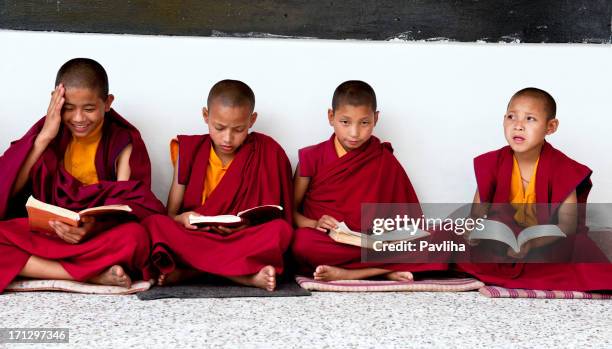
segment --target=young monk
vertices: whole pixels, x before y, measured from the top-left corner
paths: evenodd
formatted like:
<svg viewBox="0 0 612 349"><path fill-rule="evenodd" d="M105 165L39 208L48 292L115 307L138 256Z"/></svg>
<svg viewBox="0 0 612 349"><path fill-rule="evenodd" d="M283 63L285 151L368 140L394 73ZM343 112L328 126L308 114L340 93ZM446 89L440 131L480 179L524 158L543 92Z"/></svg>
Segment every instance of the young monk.
<svg viewBox="0 0 612 349"><path fill-rule="evenodd" d="M292 250L302 273L313 273L315 279L324 281L362 279L377 276L383 276L391 280L404 281L413 279L412 271L446 270L446 264L401 264L361 263L361 248L336 242L328 236L328 230L335 228L343 220L351 230L361 231L361 203L414 203L416 207L410 215L419 217L421 212L417 196L405 171L393 154L393 149L389 143L382 143L372 133L379 117L375 93L371 86L362 81L346 81L336 88L332 101L332 108L328 110L328 119L335 132L327 141L301 149L299 153L299 161L294 178L294 220L297 225Z"/></svg>
<svg viewBox="0 0 612 349"><path fill-rule="evenodd" d="M72 227L58 221L48 222L56 234L47 234L30 231L27 218L8 218L25 216L24 199L31 195L44 202L74 210L110 204L128 204L139 219L156 212L163 212L164 208L150 190L150 164L146 149L138 131L110 107L115 97L108 93L108 79L104 68L93 59L77 58L65 63L58 72L46 116L37 122L20 140L13 142L0 159L0 217L5 220L0 222L0 293L17 276L31 278L76 280L105 285L131 286L131 276L148 279L149 273L146 267L150 250L150 243L147 232L136 222L119 221L109 217L102 219L86 218L80 227Z"/></svg>
<svg viewBox="0 0 612 349"><path fill-rule="evenodd" d="M291 165L282 147L268 136L254 132L249 133L257 118L254 93L244 82L233 80L224 80L214 84L209 93L206 106L202 110L204 121L208 125L209 135L179 136L171 142L171 151L174 168L174 176L168 199L168 216L157 215L149 217L144 223L150 232L153 245L152 259L160 274L158 281L159 285L166 285L208 274L221 276L243 285L253 286L272 291L276 288L276 275L283 272L283 255L292 239L291 216L292 208ZM189 223L189 215L218 215L233 214L257 206L269 204L283 206L285 219L276 219L257 225L244 225L234 228L218 226L197 227Z"/></svg>
<svg viewBox="0 0 612 349"><path fill-rule="evenodd" d="M518 253L509 247L505 254L517 263L488 263L476 264L462 263L457 265L457 269L471 274L487 283L505 287L552 290L575 290L580 291L612 289L612 265L599 263L520 263L532 253L551 256L571 257L573 252L590 254L591 260L603 262L608 260L586 235L584 205L592 185L590 179L592 171L587 167L571 159L545 141L545 137L556 132L560 121L556 118L556 102L550 94L538 88L525 88L515 93L509 101L503 124L505 137L509 146L475 157L474 166L478 186L474 199L476 215L482 216L488 212L491 204L510 204L510 215L502 220L517 233L526 227L541 224L556 224L568 237L542 237L531 240L524 244ZM584 261L584 257L578 257L577 262ZM487 249L492 249L483 241Z"/></svg>

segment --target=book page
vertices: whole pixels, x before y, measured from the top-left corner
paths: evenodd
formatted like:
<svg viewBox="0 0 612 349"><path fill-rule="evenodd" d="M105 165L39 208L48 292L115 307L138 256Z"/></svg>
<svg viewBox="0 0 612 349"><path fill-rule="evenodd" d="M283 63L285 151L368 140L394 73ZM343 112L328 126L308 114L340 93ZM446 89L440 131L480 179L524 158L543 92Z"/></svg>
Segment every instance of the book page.
<svg viewBox="0 0 612 349"><path fill-rule="evenodd" d="M78 213L82 216L87 216L98 215L116 212L132 212L132 208L127 205L106 205L104 206L94 207L82 210Z"/></svg>
<svg viewBox="0 0 612 349"><path fill-rule="evenodd" d="M419 229L417 229L415 233L413 230L396 230L388 232L385 232L379 235L369 235L368 239L375 241L409 241L419 239L431 235L429 232Z"/></svg>
<svg viewBox="0 0 612 349"><path fill-rule="evenodd" d="M484 229L480 230L474 230L470 233L469 240L483 239L494 240L502 242L506 244L511 247L514 251L518 253L520 249L514 234L510 228L503 223L497 221L489 220L483 220Z"/></svg>
<svg viewBox="0 0 612 349"><path fill-rule="evenodd" d="M247 209L237 213L237 216L242 216L252 211L259 211L259 210L263 211L276 210L283 211L283 207L282 206L274 205L260 205L262 206L258 206Z"/></svg>
<svg viewBox="0 0 612 349"><path fill-rule="evenodd" d="M546 237L550 236L552 237L556 236L561 237L566 237L566 234L561 231L557 225L537 225L526 228L522 231L517 238L517 242L519 246L521 246L528 241L537 238L542 237Z"/></svg>
<svg viewBox="0 0 612 349"><path fill-rule="evenodd" d="M189 215L189 223L193 225L194 224L216 224L214 223L224 224L239 223L243 221L240 217L233 215L227 215L207 216L203 216Z"/></svg>
<svg viewBox="0 0 612 349"><path fill-rule="evenodd" d="M53 216L64 217L75 222L80 220L79 214L73 211L57 206L45 203L36 199L31 195L26 202L26 209L28 210L29 216L31 216L31 212L35 212L41 215L43 211L49 213L45 216ZM30 210L30 208L37 209L35 210Z"/></svg>

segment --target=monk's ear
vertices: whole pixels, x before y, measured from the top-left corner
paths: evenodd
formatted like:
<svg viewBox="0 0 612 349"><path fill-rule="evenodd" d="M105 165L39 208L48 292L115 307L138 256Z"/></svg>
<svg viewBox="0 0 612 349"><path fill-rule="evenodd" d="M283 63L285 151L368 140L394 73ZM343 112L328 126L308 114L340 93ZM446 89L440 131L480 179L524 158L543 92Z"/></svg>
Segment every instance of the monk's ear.
<svg viewBox="0 0 612 349"><path fill-rule="evenodd" d="M331 108L329 108L328 111L328 120L331 126L333 126L334 110Z"/></svg>
<svg viewBox="0 0 612 349"><path fill-rule="evenodd" d="M546 135L550 135L556 132L557 129L559 125L559 120L556 118L552 119L547 121L547 126Z"/></svg>
<svg viewBox="0 0 612 349"><path fill-rule="evenodd" d="M109 112L111 108L111 106L114 100L114 95L110 94L109 94L106 99L104 103L105 107L105 112Z"/></svg>
<svg viewBox="0 0 612 349"><path fill-rule="evenodd" d="M209 112L207 107L203 107L202 109L202 113L205 123L208 124L209 116Z"/></svg>
<svg viewBox="0 0 612 349"><path fill-rule="evenodd" d="M249 128L249 129L253 126L256 121L258 115L257 112L253 112L250 117Z"/></svg>
<svg viewBox="0 0 612 349"><path fill-rule="evenodd" d="M379 113L381 112L377 111L374 114L374 125L375 127L378 121L379 115Z"/></svg>

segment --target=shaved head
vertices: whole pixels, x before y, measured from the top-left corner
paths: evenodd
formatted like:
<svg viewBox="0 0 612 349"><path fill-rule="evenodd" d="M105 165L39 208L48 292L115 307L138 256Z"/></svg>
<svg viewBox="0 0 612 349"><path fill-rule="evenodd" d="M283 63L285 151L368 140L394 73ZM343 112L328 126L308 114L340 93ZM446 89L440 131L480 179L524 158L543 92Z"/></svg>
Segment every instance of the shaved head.
<svg viewBox="0 0 612 349"><path fill-rule="evenodd" d="M338 86L334 92L332 102L332 109L336 110L345 103L354 106L361 106L363 105L371 107L372 111L377 112L377 107L376 94L371 86L365 82L357 80L350 80L344 82Z"/></svg>
<svg viewBox="0 0 612 349"><path fill-rule="evenodd" d="M248 106L253 113L255 105L255 96L253 90L248 85L241 81L225 79L218 82L211 88L207 100L207 106L209 110L213 103L218 102L227 107L239 107Z"/></svg>
<svg viewBox="0 0 612 349"><path fill-rule="evenodd" d="M547 92L541 89L536 88L532 87L528 87L520 90L513 95L509 101L508 106L509 106L513 99L524 96L534 98L540 100L544 104L544 108L546 112L547 116L547 120L555 119L556 115L556 103L553 97Z"/></svg>
<svg viewBox="0 0 612 349"><path fill-rule="evenodd" d="M61 82L65 88L84 88L96 91L102 100L106 100L109 92L108 78L105 69L99 63L92 59L86 58L74 58L63 64L56 75L55 86L58 86Z"/></svg>

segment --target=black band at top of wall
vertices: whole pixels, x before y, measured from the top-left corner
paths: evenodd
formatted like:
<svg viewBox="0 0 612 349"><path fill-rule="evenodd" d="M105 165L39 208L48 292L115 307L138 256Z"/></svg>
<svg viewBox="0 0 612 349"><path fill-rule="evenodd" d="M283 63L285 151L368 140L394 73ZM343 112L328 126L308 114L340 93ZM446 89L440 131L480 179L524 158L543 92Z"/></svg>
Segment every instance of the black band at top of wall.
<svg viewBox="0 0 612 349"><path fill-rule="evenodd" d="M310 1L304 0L274 1L229 0L109 1L42 1L0 0L0 28L19 30L189 36L262 37L378 40L424 40L431 41L446 40L462 42L588 43L612 43L612 0L409 0L358 0Z"/></svg>

